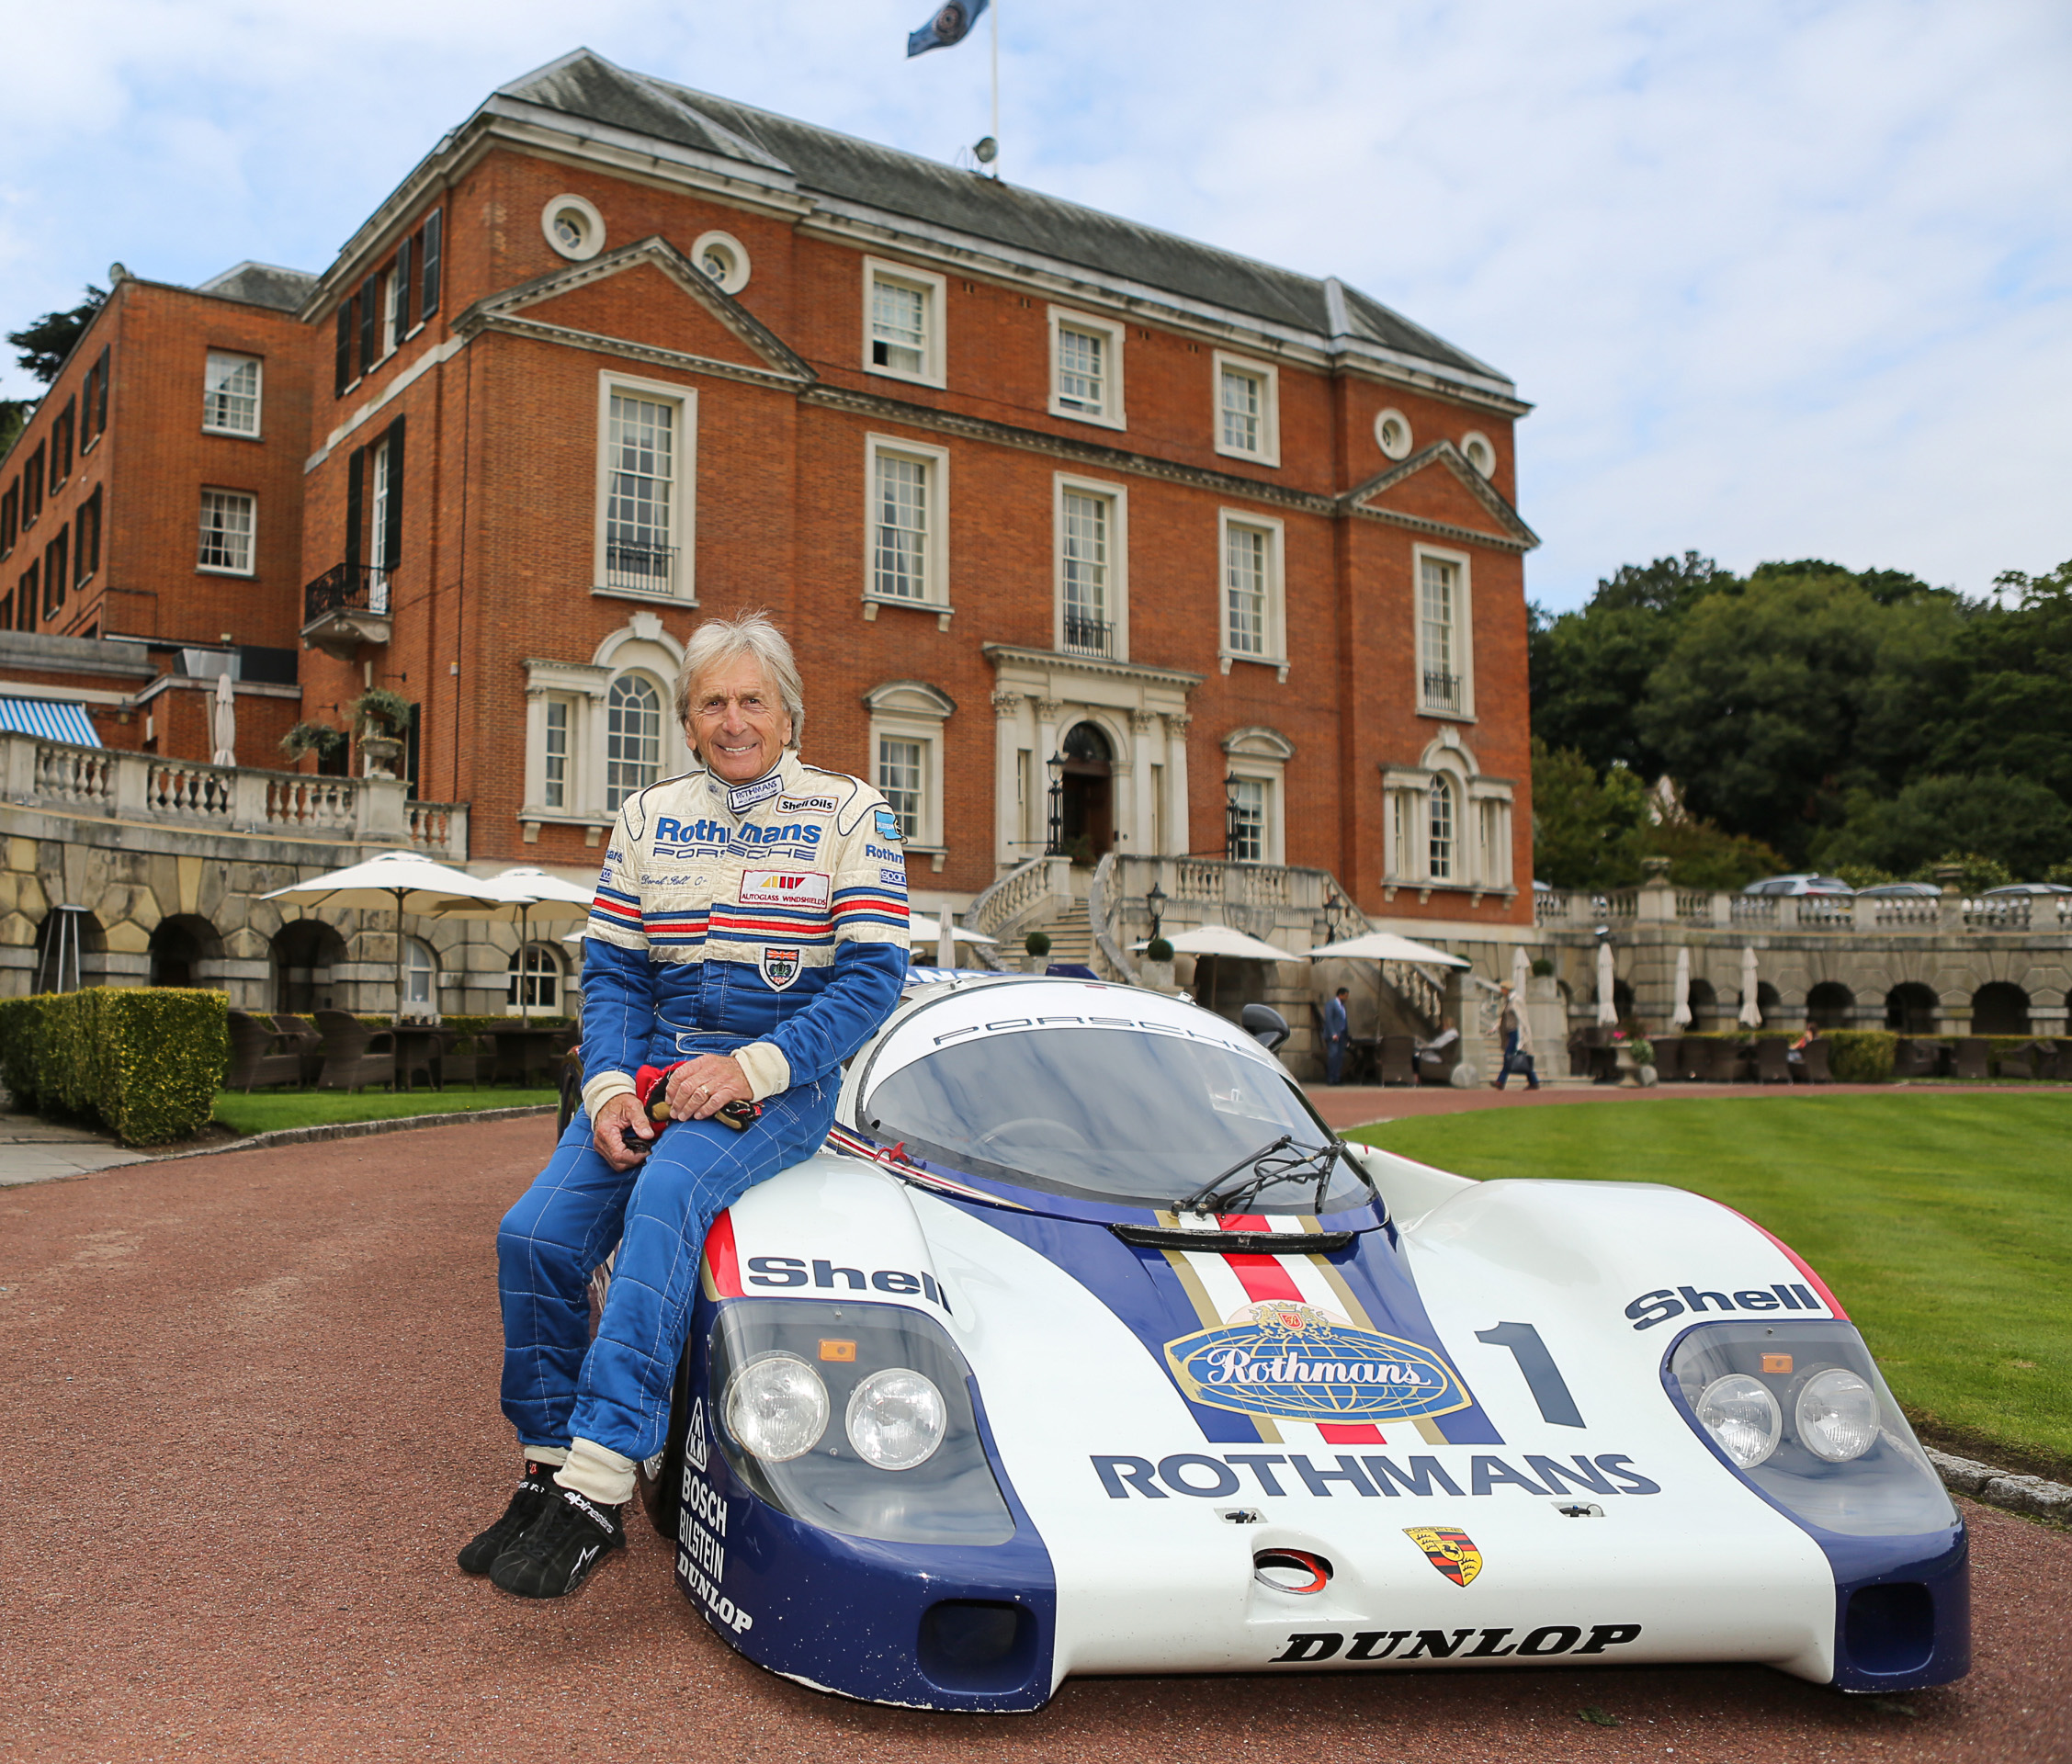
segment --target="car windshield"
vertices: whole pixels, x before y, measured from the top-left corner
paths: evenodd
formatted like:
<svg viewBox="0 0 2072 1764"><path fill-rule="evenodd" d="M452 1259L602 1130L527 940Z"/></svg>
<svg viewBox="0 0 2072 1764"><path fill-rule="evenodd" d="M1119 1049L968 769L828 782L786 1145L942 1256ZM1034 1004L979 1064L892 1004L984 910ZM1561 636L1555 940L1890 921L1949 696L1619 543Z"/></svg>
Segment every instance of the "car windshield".
<svg viewBox="0 0 2072 1764"><path fill-rule="evenodd" d="M1331 1139L1296 1088L1277 1068L1203 1038L1142 1030L1075 1026L974 1035L938 1048L894 1072L871 1091L863 1108L867 1130L923 1158L1036 1189L1125 1205L1172 1206L1237 1165L1221 1188L1226 1193L1252 1179L1251 1159L1274 1148L1275 1162L1321 1150ZM1339 1212L1365 1204L1371 1196L1344 1158L1332 1159L1324 1205L1314 1204L1321 1159L1246 1201L1245 1212Z"/></svg>

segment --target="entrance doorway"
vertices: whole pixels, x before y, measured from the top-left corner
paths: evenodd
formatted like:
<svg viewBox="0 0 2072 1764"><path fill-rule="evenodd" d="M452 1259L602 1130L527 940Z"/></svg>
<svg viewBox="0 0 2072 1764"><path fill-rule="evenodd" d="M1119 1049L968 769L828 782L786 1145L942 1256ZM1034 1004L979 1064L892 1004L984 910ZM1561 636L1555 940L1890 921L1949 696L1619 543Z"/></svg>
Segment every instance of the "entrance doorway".
<svg viewBox="0 0 2072 1764"><path fill-rule="evenodd" d="M1092 865L1107 853L1114 841L1113 780L1115 751L1104 730L1091 722L1080 722L1068 731L1062 742L1059 843L1074 863Z"/></svg>

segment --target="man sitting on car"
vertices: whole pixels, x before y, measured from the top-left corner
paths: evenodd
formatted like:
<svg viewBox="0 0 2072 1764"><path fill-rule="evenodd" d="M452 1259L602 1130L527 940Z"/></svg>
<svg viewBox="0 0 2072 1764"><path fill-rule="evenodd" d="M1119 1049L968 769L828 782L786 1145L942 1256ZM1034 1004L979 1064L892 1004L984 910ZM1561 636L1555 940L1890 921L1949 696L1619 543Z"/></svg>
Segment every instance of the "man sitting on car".
<svg viewBox="0 0 2072 1764"><path fill-rule="evenodd" d="M504 1351L502 1405L519 1439L526 1469L503 1517L459 1552L459 1566L516 1595L549 1598L573 1591L624 1538L622 1510L633 1492L635 1466L662 1450L708 1227L747 1189L817 1149L832 1123L843 1063L881 1025L898 1001L907 965L907 900L900 824L880 795L855 778L806 765L796 752L805 710L791 648L764 614L705 622L689 639L674 702L697 767L629 797L620 809L588 921L583 989L583 1102L542 1173L504 1218L498 1240ZM660 1127L635 1092L639 1069L670 1067ZM595 1339L590 1341L588 1283L616 1244L618 1251ZM719 1116L737 1104L760 1104L760 1116L737 1128Z"/></svg>

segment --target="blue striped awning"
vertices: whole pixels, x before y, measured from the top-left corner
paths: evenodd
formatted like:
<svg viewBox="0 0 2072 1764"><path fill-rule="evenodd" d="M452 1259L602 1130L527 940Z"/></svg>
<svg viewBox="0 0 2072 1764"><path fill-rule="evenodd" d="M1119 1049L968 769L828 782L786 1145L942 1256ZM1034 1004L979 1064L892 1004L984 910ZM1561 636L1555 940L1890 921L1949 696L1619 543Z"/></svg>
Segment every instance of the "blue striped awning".
<svg viewBox="0 0 2072 1764"><path fill-rule="evenodd" d="M97 747L101 744L85 707L75 703L0 695L0 730L24 733L69 743Z"/></svg>

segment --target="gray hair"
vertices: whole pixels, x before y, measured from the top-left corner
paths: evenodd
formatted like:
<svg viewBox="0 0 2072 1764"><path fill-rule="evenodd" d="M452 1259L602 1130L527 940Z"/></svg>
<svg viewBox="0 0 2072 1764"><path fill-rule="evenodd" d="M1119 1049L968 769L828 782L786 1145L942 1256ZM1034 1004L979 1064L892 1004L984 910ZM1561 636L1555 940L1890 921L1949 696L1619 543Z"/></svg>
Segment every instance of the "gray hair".
<svg viewBox="0 0 2072 1764"><path fill-rule="evenodd" d="M674 708L696 754L696 740L689 732L692 705L699 681L709 671L744 658L753 658L776 693L792 726L789 748L798 748L805 716L801 680L790 645L766 613L756 609L730 618L708 619L696 628L687 644L674 690Z"/></svg>

